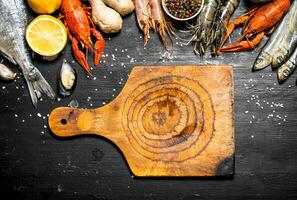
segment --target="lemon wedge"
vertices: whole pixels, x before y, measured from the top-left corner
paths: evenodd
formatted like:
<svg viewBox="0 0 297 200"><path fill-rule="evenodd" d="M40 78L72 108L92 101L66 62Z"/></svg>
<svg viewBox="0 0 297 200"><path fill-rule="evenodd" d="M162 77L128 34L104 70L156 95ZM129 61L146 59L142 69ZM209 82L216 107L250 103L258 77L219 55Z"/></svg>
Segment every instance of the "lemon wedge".
<svg viewBox="0 0 297 200"><path fill-rule="evenodd" d="M61 4L61 0L27 0L27 1L29 5L36 13L41 14L50 14L54 12L59 8Z"/></svg>
<svg viewBox="0 0 297 200"><path fill-rule="evenodd" d="M63 23L58 19L49 15L41 15L36 18L27 26L26 31L26 39L28 44L33 51L38 54L42 56L47 60L51 60L55 59L64 48L67 42L67 32L65 27Z"/></svg>

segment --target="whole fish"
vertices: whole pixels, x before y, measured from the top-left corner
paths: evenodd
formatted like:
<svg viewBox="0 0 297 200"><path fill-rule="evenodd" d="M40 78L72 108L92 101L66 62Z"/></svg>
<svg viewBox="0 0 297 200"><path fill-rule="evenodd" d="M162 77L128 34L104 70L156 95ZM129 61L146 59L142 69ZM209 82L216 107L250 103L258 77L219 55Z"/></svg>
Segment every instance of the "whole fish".
<svg viewBox="0 0 297 200"><path fill-rule="evenodd" d="M279 83L282 83L289 78L289 76L293 73L296 68L297 52L297 48L296 48L291 56L288 61L287 61L278 68L277 72L277 76Z"/></svg>
<svg viewBox="0 0 297 200"><path fill-rule="evenodd" d="M282 20L273 33L268 42L262 50L254 63L253 70L256 71L263 69L272 64L272 68L275 69L280 65L287 60L294 50L297 42L296 38L297 30L296 25L297 27L297 1L293 1L291 7L289 11Z"/></svg>
<svg viewBox="0 0 297 200"><path fill-rule="evenodd" d="M289 16L288 25L283 31L283 35L284 39L282 42L282 44L277 47L276 51L272 60L272 69L276 69L279 67L290 58L290 56L293 52L297 46L297 2L296 0L292 2L292 5L289 12L288 13Z"/></svg>
<svg viewBox="0 0 297 200"><path fill-rule="evenodd" d="M19 65L21 69L29 89L29 91L33 105L37 108L37 103L39 98L41 97L41 92L47 95L51 98L55 98L55 94L51 87L38 70L32 63L28 49L25 40L25 31L28 20L28 12L25 3L27 2L24 0L0 0L0 15L1 13L0 22L0 50L1 54L14 64Z"/></svg>

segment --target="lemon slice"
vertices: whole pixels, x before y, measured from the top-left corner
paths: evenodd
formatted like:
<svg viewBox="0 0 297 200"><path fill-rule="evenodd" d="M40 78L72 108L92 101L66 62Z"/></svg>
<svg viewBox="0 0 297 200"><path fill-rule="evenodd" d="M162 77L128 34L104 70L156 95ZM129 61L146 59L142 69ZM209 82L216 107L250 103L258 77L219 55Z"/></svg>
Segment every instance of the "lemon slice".
<svg viewBox="0 0 297 200"><path fill-rule="evenodd" d="M33 51L42 56L46 58L49 57L54 57L58 55L64 48L67 42L67 32L65 27L63 23L58 19L49 15L41 15L36 18L27 26L26 33L26 39L28 44Z"/></svg>

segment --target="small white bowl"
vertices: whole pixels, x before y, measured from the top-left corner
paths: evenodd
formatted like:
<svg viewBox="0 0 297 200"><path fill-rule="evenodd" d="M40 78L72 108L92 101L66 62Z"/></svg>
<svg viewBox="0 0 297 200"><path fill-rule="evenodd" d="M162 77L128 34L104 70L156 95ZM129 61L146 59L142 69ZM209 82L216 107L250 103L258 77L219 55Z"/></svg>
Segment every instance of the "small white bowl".
<svg viewBox="0 0 297 200"><path fill-rule="evenodd" d="M201 4L199 10L192 16L188 18L183 18L185 19L178 18L172 15L168 10L165 4L165 1L167 0L162 0L162 6L167 15L174 19L178 21L185 21L190 20L196 17L201 11L204 5L204 0L201 0Z"/></svg>

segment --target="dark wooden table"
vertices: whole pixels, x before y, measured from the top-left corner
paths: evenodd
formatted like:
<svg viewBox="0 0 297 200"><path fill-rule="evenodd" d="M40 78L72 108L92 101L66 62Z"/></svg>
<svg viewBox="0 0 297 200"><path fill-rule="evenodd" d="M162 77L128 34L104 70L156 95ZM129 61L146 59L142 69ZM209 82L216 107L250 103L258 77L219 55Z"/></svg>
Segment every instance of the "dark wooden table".
<svg viewBox="0 0 297 200"><path fill-rule="evenodd" d="M100 65L94 71L95 77L88 77L76 63L72 65L77 69L79 77L76 89L71 97L53 102L44 97L36 110L31 104L27 88L22 77L18 77L14 83L0 83L0 151L1 195L8 194L7 199L112 199L243 199L297 199L297 89L295 85L296 75L293 75L284 85L278 85L275 74L269 69L255 73L251 73L251 67L260 49L251 52L232 54L225 54L213 59L209 54L202 60L192 53L193 46L183 47L179 44L175 45L174 56L173 60L165 60L161 58L163 50L158 37L152 34L147 48L143 50L143 42L137 27L134 14L124 19L124 28L120 34L106 37L106 44L105 57ZM236 138L235 175L232 179L212 178L139 178L133 177L120 151L111 142L99 137L82 137L70 139L62 139L54 137L49 131L47 125L47 114L54 108L60 106L66 106L73 100L77 100L80 107L97 107L112 101L117 95L125 83L132 68L137 65L165 65L208 64L230 64L234 66L235 84L235 122ZM70 61L74 60L69 45L60 58L53 62L47 63L36 60L34 62L52 86L56 87L57 73L64 57ZM245 10L246 4L241 2L241 7L236 11L237 15Z"/></svg>

